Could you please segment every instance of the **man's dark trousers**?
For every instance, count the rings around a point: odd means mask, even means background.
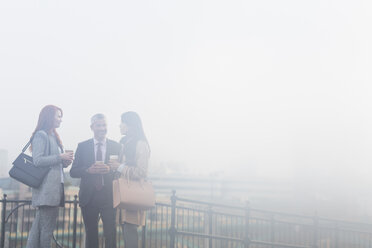
[[[110,248],[116,248],[116,241],[115,218],[115,210],[112,206],[108,200],[108,195],[102,188],[94,194],[90,202],[86,205],[81,207],[82,214],[84,222],[86,234],[86,248],[99,248],[98,231],[98,226],[99,218],[103,219],[102,220],[105,240],[105,247]]]

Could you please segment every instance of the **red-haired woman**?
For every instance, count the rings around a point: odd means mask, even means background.
[[[36,128],[32,136],[32,141],[31,145],[33,161],[35,166],[46,167],[50,167],[50,170],[44,179],[40,187],[32,189],[32,206],[37,208],[35,217],[29,235],[26,248],[50,248],[52,239],[53,232],[55,228],[58,214],[58,207],[64,205],[63,168],[69,166],[73,159],[73,152],[63,153],[63,148],[61,140],[56,130],[61,124],[63,112],[60,108],[52,105],[47,105],[41,110]]]

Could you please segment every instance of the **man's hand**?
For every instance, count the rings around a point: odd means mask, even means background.
[[[96,164],[98,163],[91,165],[86,171],[91,174],[106,174],[110,172],[110,167],[108,165],[100,163],[101,164]]]

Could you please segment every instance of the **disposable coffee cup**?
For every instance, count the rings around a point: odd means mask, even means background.
[[[111,162],[117,162],[118,160],[118,155],[110,155],[109,160]]]

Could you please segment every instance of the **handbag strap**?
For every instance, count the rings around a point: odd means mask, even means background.
[[[129,170],[127,170],[125,176],[124,174],[127,183],[130,188],[131,182],[130,177],[129,173],[130,174]],[[144,186],[143,186],[145,181],[144,178],[142,178],[138,180],[142,188],[144,188]]]
[[[34,135],[32,135],[30,139],[27,144],[26,144],[22,150],[22,153],[24,153],[31,144],[34,137]],[[52,154],[51,153],[50,149],[50,145],[49,136],[47,135],[48,151],[48,155]],[[59,149],[60,147],[62,153],[64,152],[63,148],[59,146]]]
[[[31,144],[33,137],[34,136],[32,136],[29,141],[22,150],[22,153],[24,153]]]

